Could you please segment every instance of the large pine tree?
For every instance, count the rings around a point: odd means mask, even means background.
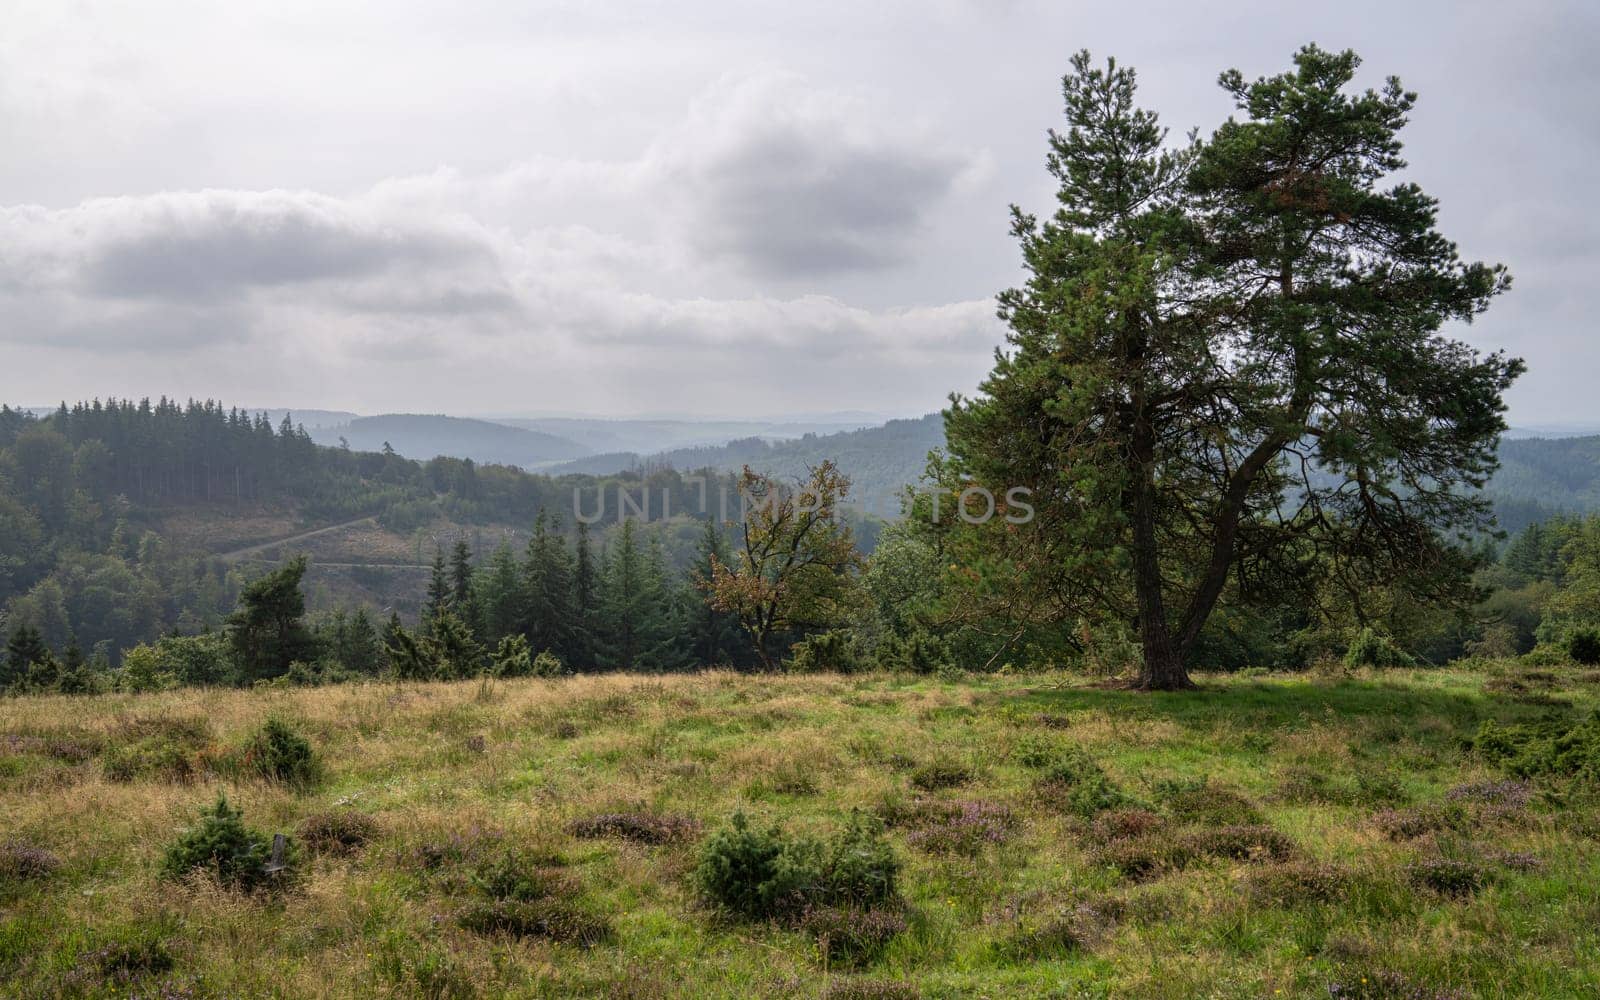
[[[1054,593],[1061,615],[1096,614],[1137,621],[1143,651],[1141,687],[1187,688],[1186,661],[1226,586],[1244,598],[1285,588],[1330,562],[1353,563],[1376,585],[1403,576],[1439,600],[1466,600],[1469,563],[1450,543],[1449,532],[1487,529],[1488,506],[1473,493],[1492,469],[1503,409],[1501,395],[1523,366],[1499,354],[1483,356],[1440,333],[1444,322],[1469,320],[1509,285],[1502,267],[1460,261],[1455,246],[1435,229],[1436,202],[1414,184],[1391,179],[1403,167],[1398,136],[1415,102],[1393,77],[1380,90],[1350,91],[1358,58],[1310,46],[1296,54],[1291,72],[1248,82],[1235,70],[1220,79],[1240,111],[1206,140],[1172,150],[1155,115],[1136,106],[1134,73],[1112,63],[1098,70],[1080,53],[1064,83],[1067,129],[1051,135],[1050,171],[1059,184],[1057,211],[1046,221],[1012,210],[1029,280],[999,298],[1010,342],[975,400],[955,399],[946,423],[955,473],[997,491],[1030,486],[1037,516],[1023,528],[991,524],[989,533],[1014,563],[1016,585]]]

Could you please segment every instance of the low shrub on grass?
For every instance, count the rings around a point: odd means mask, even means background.
[[[550,859],[508,850],[480,867],[471,884],[481,898],[462,912],[459,919],[463,927],[476,933],[542,938],[589,947],[611,938],[613,932],[610,921],[589,902],[577,877],[549,863]]]
[[[465,829],[450,831],[446,836],[410,845],[398,851],[397,861],[404,867],[423,873],[432,873],[478,864],[504,848],[505,834],[497,829],[473,826]]]
[[[1471,994],[1458,990],[1437,987],[1421,983],[1401,973],[1390,970],[1379,970],[1361,973],[1350,973],[1329,984],[1327,989],[1330,1000],[1469,1000]]]
[[[713,834],[702,847],[694,878],[704,897],[734,914],[753,919],[788,917],[800,913],[809,905],[872,907],[895,897],[899,863],[888,844],[881,838],[881,823],[867,814],[855,812],[848,823],[826,841],[790,836],[775,826],[764,831],[752,828],[743,813],[734,813],[729,825]]]
[[[823,1000],[920,1000],[921,994],[919,988],[913,983],[901,981],[850,977],[831,979],[823,992]]]
[[[650,845],[660,845],[691,840],[699,833],[700,823],[692,817],[679,814],[667,814],[644,811],[631,811],[596,814],[573,822],[568,829],[574,836],[585,839],[615,838]]]
[[[1091,817],[1100,812],[1133,804],[1131,799],[1108,777],[1092,757],[1080,749],[1070,748],[1057,755],[1044,769],[1037,787],[1045,799],[1060,809],[1085,818]]]
[[[1481,820],[1494,821],[1506,820],[1524,813],[1532,798],[1533,786],[1526,780],[1475,781],[1457,786],[1447,792],[1445,798],[1448,803],[1459,803],[1472,810],[1474,817]]]
[[[373,839],[379,829],[376,820],[368,814],[346,809],[312,814],[303,820],[297,829],[297,841],[316,854],[349,855],[357,853]]]
[[[1221,859],[1256,862],[1286,861],[1298,853],[1291,839],[1272,827],[1262,824],[1240,824],[1172,830],[1159,820],[1152,822],[1148,813],[1130,810],[1106,815],[1119,818],[1116,826],[1098,828],[1091,823],[1090,836],[1103,838],[1090,854],[1097,863],[1116,869],[1127,879],[1142,880],[1207,859]]]
[[[1124,808],[1105,811],[1094,817],[1087,828],[1088,835],[1093,842],[1104,844],[1113,840],[1138,837],[1158,832],[1168,826],[1165,818],[1149,810],[1140,808]]]
[[[1399,779],[1390,774],[1363,771],[1356,775],[1352,799],[1354,803],[1367,806],[1404,804],[1410,800],[1411,796]]]
[[[1553,721],[1501,726],[1490,720],[1484,721],[1472,742],[1474,750],[1488,762],[1499,765],[1514,776],[1527,778],[1540,776],[1577,777],[1600,781],[1600,714],[1578,722]]]
[[[1468,823],[1467,811],[1458,803],[1446,801],[1429,803],[1406,809],[1384,809],[1374,814],[1372,820],[1375,826],[1393,841],[1413,840],[1430,834],[1462,830]]]
[[[1327,903],[1340,901],[1349,890],[1352,878],[1348,871],[1335,865],[1308,861],[1290,861],[1263,866],[1250,871],[1244,881],[1246,893],[1258,906],[1287,907],[1307,903]]]
[[[165,941],[151,932],[131,935],[125,940],[114,942],[98,948],[87,956],[90,964],[101,978],[119,986],[126,986],[144,977],[164,975],[175,967],[176,962]]]
[[[1293,767],[1286,770],[1279,782],[1276,797],[1279,801],[1297,805],[1320,804],[1342,805],[1352,803],[1354,796],[1351,789],[1337,782],[1326,773],[1302,767]]]
[[[807,908],[799,917],[798,927],[815,940],[820,954],[828,963],[859,967],[875,960],[897,935],[905,931],[907,922],[903,914],[895,908],[881,906],[868,908],[821,906]]]
[[[123,783],[149,778],[173,782],[189,782],[200,776],[206,769],[212,738],[209,724],[203,719],[164,716],[134,717],[123,721],[106,742],[101,752],[102,765],[107,779]]]
[[[1531,872],[1541,869],[1545,863],[1540,857],[1530,852],[1503,851],[1494,853],[1489,856],[1489,862],[1512,871],[1523,873]]]
[[[1282,861],[1294,856],[1296,849],[1294,843],[1288,836],[1266,824],[1234,824],[1226,826],[1193,830],[1184,835],[1184,842],[1194,854],[1207,857],[1259,861],[1267,860]]]
[[[1090,853],[1095,863],[1114,869],[1125,878],[1135,881],[1141,881],[1184,868],[1196,859],[1192,846],[1165,833],[1151,833],[1114,838],[1098,846]]]
[[[1002,843],[1009,837],[1015,821],[1011,810],[1003,804],[982,800],[962,800],[953,802],[925,801],[918,804],[908,822],[913,828],[907,837],[908,844],[931,853],[976,856],[987,846]]]
[[[1600,630],[1593,628],[1579,628],[1573,630],[1567,637],[1566,650],[1572,660],[1581,665],[1590,666],[1600,664]]]
[[[965,764],[948,758],[938,758],[916,767],[911,773],[909,780],[912,786],[920,790],[928,792],[965,785],[974,777],[972,769]]]
[[[60,869],[60,861],[52,852],[19,840],[8,840],[0,843],[0,898],[12,890],[49,879]]]
[[[1408,865],[1406,869],[1407,880],[1414,886],[1427,889],[1443,896],[1460,898],[1474,894],[1486,884],[1487,878],[1484,869],[1475,863],[1453,858],[1436,857],[1422,860]]]
[[[1210,783],[1206,778],[1196,781],[1185,782],[1173,781],[1157,782],[1152,788],[1153,797],[1177,822],[1209,825],[1260,824],[1264,818],[1253,803],[1237,791]]]
[[[185,830],[165,851],[161,871],[163,877],[173,879],[182,878],[194,872],[207,872],[225,886],[248,891],[272,885],[277,877],[264,870],[270,858],[270,838],[244,824],[241,811],[229,806],[225,796],[219,795],[215,806],[201,811],[199,822]]]
[[[1011,753],[1012,758],[1020,765],[1030,768],[1043,768],[1053,762],[1063,749],[1061,742],[1043,734],[1027,733],[1018,740]]]
[[[1014,961],[1028,962],[1052,960],[1083,951],[1087,946],[1080,922],[1075,914],[1056,914],[1040,922],[1023,922],[1009,936],[997,943],[996,949],[1002,957]]]
[[[266,779],[302,788],[314,785],[321,775],[320,763],[309,741],[293,725],[282,719],[273,717],[253,734],[241,750],[239,761],[244,771]]]

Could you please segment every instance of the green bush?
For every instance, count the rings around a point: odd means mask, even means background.
[[[1212,825],[1256,824],[1262,822],[1263,816],[1252,802],[1236,791],[1210,783],[1206,778],[1193,781],[1158,780],[1153,787],[1153,795],[1178,822]]]
[[[794,917],[810,906],[870,907],[895,897],[899,863],[890,847],[882,839],[882,825],[874,818],[856,811],[848,823],[826,842],[804,837],[790,837],[775,826],[764,831],[752,828],[742,812],[733,815],[729,826],[713,834],[702,847],[695,873],[696,885],[709,900],[734,913],[753,919]]]
[[[729,826],[713,834],[702,848],[694,879],[704,895],[730,911],[752,918],[763,918],[799,908],[806,891],[820,882],[820,854],[809,841],[790,842],[776,826],[764,832],[751,827],[742,811],[733,815]]]
[[[820,952],[830,965],[862,966],[876,959],[894,938],[906,929],[907,923],[904,916],[896,910],[882,907],[863,909],[825,906],[809,909],[800,917],[800,929],[815,939]]]
[[[203,719],[165,716],[134,717],[121,722],[102,750],[102,763],[107,779],[118,782],[129,782],[148,777],[183,783],[195,779],[206,768],[211,736],[209,724]]]
[[[924,791],[932,791],[964,785],[972,779],[973,775],[972,769],[965,764],[948,758],[938,758],[918,766],[912,771],[909,779],[912,786]]]
[[[542,678],[553,678],[567,675],[569,671],[562,660],[554,653],[548,650],[541,650],[533,659],[531,665],[531,676]]]
[[[358,853],[371,841],[378,831],[377,821],[368,814],[346,809],[312,814],[302,821],[296,831],[297,839],[311,851],[318,854],[347,855]]]
[[[459,919],[462,926],[477,933],[543,938],[588,947],[610,938],[614,932],[610,921],[590,904],[579,880],[561,868],[556,860],[513,850],[504,852],[482,864],[472,879],[472,886],[482,898],[464,910]]]
[[[1586,720],[1577,722],[1548,721],[1537,723],[1501,726],[1490,720],[1484,721],[1472,743],[1474,750],[1485,759],[1501,766],[1517,777],[1555,776],[1600,779],[1600,713]]]
[[[1259,822],[1193,830],[1184,836],[1183,842],[1195,855],[1234,860],[1264,860],[1285,861],[1296,855],[1295,844],[1290,838],[1268,825]]]
[[[1600,664],[1600,630],[1593,628],[1580,628],[1572,631],[1567,638],[1567,651],[1573,661],[1588,666]]]
[[[490,674],[497,677],[512,678],[530,676],[533,671],[533,660],[529,645],[525,636],[517,634],[503,637],[495,649],[490,655]]]
[[[790,659],[787,665],[788,671],[796,673],[835,673],[850,674],[860,672],[866,666],[856,653],[850,633],[842,630],[834,630],[815,634],[793,646]]]
[[[1456,897],[1470,896],[1483,887],[1487,880],[1485,871],[1474,863],[1450,858],[1432,858],[1417,862],[1407,867],[1407,878],[1415,886],[1428,889],[1445,896]]]
[[[289,723],[279,718],[271,718],[252,736],[243,749],[241,761],[246,771],[267,779],[298,787],[306,787],[315,783],[321,775],[320,764],[309,741]]]
[[[904,660],[906,668],[915,673],[925,675],[937,673],[952,664],[952,656],[947,644],[937,636],[924,630],[919,629],[912,632],[904,641]]]
[[[1365,666],[1380,668],[1392,668],[1411,667],[1416,665],[1415,659],[1395,644],[1392,638],[1369,627],[1363,627],[1350,644],[1343,659],[1344,666],[1351,668]]]
[[[1104,810],[1118,808],[1132,804],[1132,800],[1117,787],[1087,753],[1077,748],[1068,748],[1060,753],[1043,771],[1040,781],[1041,790],[1060,808],[1087,819]]]
[[[200,822],[184,831],[177,840],[166,848],[161,869],[162,876],[171,879],[181,878],[195,871],[210,872],[221,884],[244,890],[253,890],[270,884],[276,876],[263,870],[270,857],[270,838],[242,823],[242,811],[230,807],[224,795],[219,795],[215,806],[201,811]]]
[[[60,867],[60,860],[49,851],[32,844],[16,840],[0,841],[0,893],[20,884],[42,881],[54,875]]]

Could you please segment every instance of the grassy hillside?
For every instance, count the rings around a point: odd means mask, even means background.
[[[908,677],[599,676],[553,681],[343,687],[0,700],[0,979],[10,996],[63,996],[1166,997],[1569,997],[1600,991],[1600,814],[1594,782],[1600,748],[1589,744],[1589,778],[1514,780],[1498,756],[1467,748],[1483,721],[1571,720],[1595,711],[1597,675],[1509,667],[1342,677],[1205,677],[1203,693],[1155,697],[1091,686],[1079,678],[1028,676],[945,681]],[[700,897],[694,875],[703,847],[737,809],[794,834],[833,835],[857,809],[888,820],[887,843],[900,865],[894,898],[862,917],[821,909],[771,922],[736,918]],[[255,894],[160,875],[164,848],[223,790],[260,831],[292,834],[299,873]],[[268,717],[284,718],[312,740],[322,774],[305,788],[243,777],[260,757],[240,750]],[[520,914],[522,936],[493,930]]]

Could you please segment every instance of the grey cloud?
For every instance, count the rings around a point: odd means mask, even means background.
[[[684,236],[700,251],[762,275],[804,279],[853,269],[886,267],[910,260],[913,240],[963,177],[982,163],[978,155],[953,151],[917,131],[884,125],[857,101],[810,88],[794,77],[766,76],[725,82],[699,101],[684,128],[651,154],[649,161],[659,166],[667,195],[684,213]]]
[[[400,225],[357,211],[345,202],[312,193],[203,191],[89,202],[77,210],[89,246],[80,278],[89,294],[113,297],[209,300],[254,288],[368,277],[399,269],[450,270],[493,263],[493,255],[481,240],[439,227]]]
[[[473,222],[443,213],[391,213],[362,202],[303,192],[203,191],[90,200],[67,210],[47,210],[33,205],[0,210],[0,289],[12,297],[11,321],[0,339],[43,339],[60,347],[135,350],[247,339],[256,333],[297,323],[322,331],[365,313],[397,318],[504,321],[518,312],[518,299],[504,272],[504,250],[495,236]]]

